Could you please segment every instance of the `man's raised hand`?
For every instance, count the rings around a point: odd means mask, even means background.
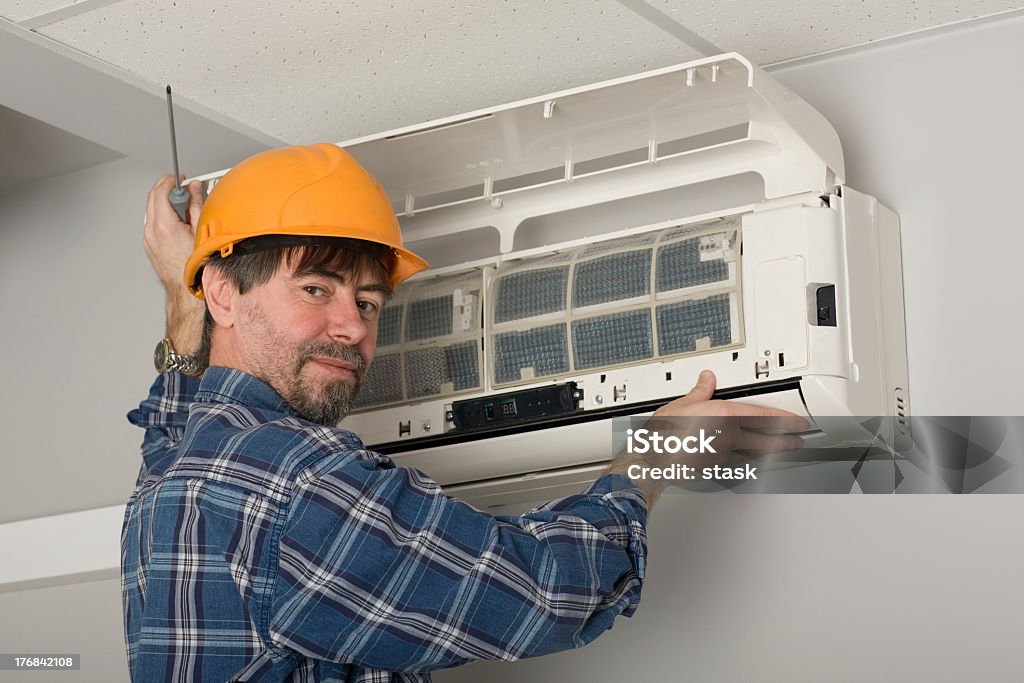
[[[188,187],[190,202],[188,213],[190,224],[182,223],[169,200],[169,194],[174,186],[173,175],[167,174],[160,178],[148,193],[143,240],[146,253],[157,276],[165,289],[166,333],[178,353],[193,354],[200,347],[205,305],[188,291],[183,281],[184,266],[194,247],[195,233],[202,206],[202,189],[199,181],[193,181]]]

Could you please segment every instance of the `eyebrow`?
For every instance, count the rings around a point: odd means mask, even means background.
[[[290,279],[297,280],[304,277],[315,276],[323,277],[337,282],[343,285],[347,283],[346,277],[336,272],[319,269],[293,273]],[[386,285],[374,282],[361,285],[356,287],[356,291],[363,292],[377,292],[382,294],[389,299],[393,294],[393,289]]]
[[[378,292],[384,295],[385,298],[390,298],[394,291],[389,287],[385,285],[377,283],[370,283],[357,287],[357,291],[361,291]]]

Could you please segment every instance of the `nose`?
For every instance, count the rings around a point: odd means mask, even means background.
[[[339,296],[329,305],[327,324],[327,332],[331,339],[350,346],[354,346],[360,343],[366,336],[369,330],[367,322],[363,317],[354,297],[346,296]]]

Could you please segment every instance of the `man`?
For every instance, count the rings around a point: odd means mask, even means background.
[[[426,681],[429,671],[478,659],[511,660],[581,646],[636,609],[644,576],[647,512],[662,484],[648,481],[644,491],[623,475],[627,463],[618,463],[581,494],[552,502],[517,518],[495,518],[447,496],[426,476],[364,449],[357,436],[334,426],[349,408],[374,355],[378,314],[395,286],[427,265],[404,247],[395,216],[382,189],[347,153],[330,144],[267,151],[236,166],[216,186],[202,208],[197,187],[192,186],[191,227],[178,221],[166,199],[173,179],[163,177],[149,193],[145,234],[146,251],[167,293],[167,336],[157,349],[159,375],[146,399],[128,418],[145,429],[142,470],[127,507],[122,539],[122,576],[129,665],[135,681]],[[710,401],[715,379],[707,372],[688,396],[659,410],[662,415],[734,414],[779,415],[774,411]]]

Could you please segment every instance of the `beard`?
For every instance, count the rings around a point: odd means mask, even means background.
[[[262,358],[253,374],[271,386],[299,416],[311,422],[331,427],[336,426],[352,409],[368,364],[362,354],[356,347],[321,339],[311,340],[296,344],[280,332],[270,321],[260,306],[254,302],[246,310],[249,325],[260,349]],[[353,378],[324,381],[317,381],[303,374],[304,367],[316,356],[336,359],[354,365]]]
[[[334,426],[352,410],[367,365],[361,353],[354,347],[322,340],[312,340],[299,346],[299,353],[284,398],[299,415],[312,422],[327,426]],[[339,379],[317,385],[302,374],[303,369],[315,356],[332,358],[354,364],[354,379]]]

